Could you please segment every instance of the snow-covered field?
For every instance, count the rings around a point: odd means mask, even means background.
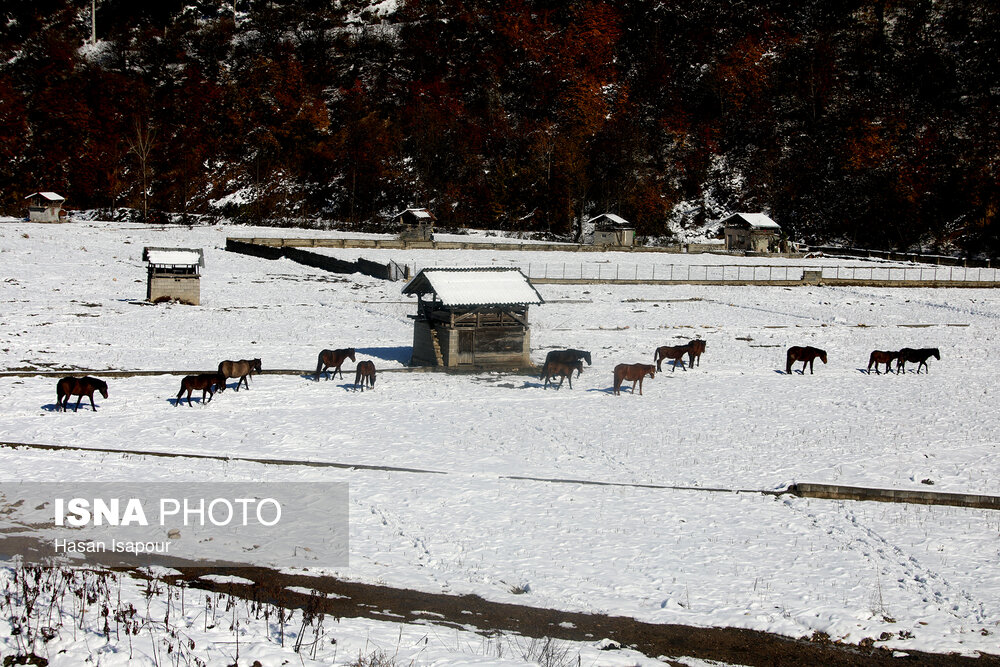
[[[98,412],[54,413],[55,379],[37,376],[0,378],[0,440],[16,442],[414,468],[445,474],[277,466],[255,463],[0,449],[0,481],[286,481],[347,482],[350,490],[350,566],[329,572],[345,579],[559,609],[628,615],[647,622],[744,627],[806,637],[819,630],[848,643],[870,638],[897,649],[1000,653],[1000,514],[984,510],[813,500],[753,493],[808,482],[1000,495],[1000,416],[995,408],[1000,293],[986,289],[912,290],[870,288],[538,285],[546,304],[531,309],[533,360],[540,362],[549,348],[591,349],[594,362],[570,388],[544,390],[536,377],[513,374],[380,373],[374,392],[349,392],[350,379],[316,382],[298,374],[257,376],[249,392],[227,392],[206,406],[174,408],[177,376],[114,378]],[[381,370],[402,369],[410,356],[414,302],[400,295],[401,283],[327,274],[284,260],[270,261],[224,252],[225,237],[273,235],[273,231],[241,227],[160,228],[93,222],[47,226],[6,220],[0,227],[1,370],[213,370],[221,359],[261,357],[265,369],[314,369],[319,349],[353,346]],[[340,663],[388,637],[402,664],[510,664],[469,646],[480,640],[468,632],[434,630],[433,648],[409,649],[428,629],[345,619],[326,629],[339,640]],[[144,245],[205,248],[201,307],[145,304]],[[612,368],[620,362],[651,362],[654,347],[705,338],[701,367],[665,372],[644,383],[644,394],[612,396]],[[940,347],[928,373],[880,376],[864,372],[871,349]],[[784,349],[791,345],[815,345],[830,353],[813,375],[784,374]],[[605,653],[580,645],[583,664],[638,664],[640,656]],[[467,251],[469,263],[481,264],[485,251]],[[665,255],[657,261],[692,262],[691,256]],[[449,265],[466,260],[449,250]],[[601,486],[550,480],[609,482]],[[675,490],[634,485],[691,487]]]

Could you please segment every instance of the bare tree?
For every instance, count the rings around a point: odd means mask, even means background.
[[[142,176],[143,208],[143,221],[148,222],[148,197],[149,159],[155,143],[156,131],[148,122],[136,116],[134,123],[134,134],[128,138],[129,152],[135,155],[139,165]]]

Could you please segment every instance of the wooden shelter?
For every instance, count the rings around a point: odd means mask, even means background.
[[[483,268],[445,269],[432,268],[423,269],[403,287],[402,294],[417,296],[417,314],[409,317],[414,319],[413,350],[410,365],[425,365],[458,368],[462,367],[519,368],[530,366],[530,332],[528,314],[528,305],[544,303],[543,299],[525,275],[517,268]]]
[[[204,267],[203,249],[146,247],[143,251],[143,261],[147,262],[147,301],[155,303],[166,301],[177,301],[191,305],[200,305],[200,268]]]
[[[399,235],[400,240],[409,241],[431,241],[433,237],[433,231],[436,218],[427,208],[408,208],[393,216],[393,220],[402,226],[402,230]]]
[[[28,218],[29,222],[37,222],[56,223],[65,221],[66,217],[66,212],[61,209],[63,203],[65,198],[53,192],[37,192],[30,195],[25,198],[29,203],[28,210],[29,211]]]
[[[635,232],[634,226],[622,217],[609,213],[605,213],[590,219],[587,224],[594,224],[593,245],[632,246],[634,242]]]
[[[780,243],[780,226],[764,213],[736,213],[723,220],[724,231],[727,250],[739,250],[764,253],[778,251]]]

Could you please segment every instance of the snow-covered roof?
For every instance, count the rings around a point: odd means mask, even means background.
[[[622,227],[626,227],[630,228],[634,226],[623,218],[615,214],[609,213],[605,213],[594,217],[587,221],[589,224],[601,221],[606,221],[606,224]]]
[[[496,268],[490,267],[478,268],[444,269],[430,268],[422,270],[402,288],[402,294],[413,295],[432,293],[446,306],[514,305],[539,304],[545,302],[525,275],[519,269]]]
[[[146,247],[143,253],[143,260],[150,264],[164,266],[204,266],[203,254],[201,249],[174,248],[158,248]]]
[[[61,202],[65,201],[65,198],[54,192],[44,191],[46,192],[37,192],[30,195],[24,199],[31,199],[37,197],[41,197],[49,201],[56,202]]]
[[[435,220],[433,215],[427,208],[407,208],[394,215],[393,218],[398,218],[404,215],[408,214],[420,220]]]
[[[736,221],[741,221],[752,228],[759,229],[767,229],[780,230],[780,226],[764,213],[736,213],[723,220],[724,225],[729,225]]]

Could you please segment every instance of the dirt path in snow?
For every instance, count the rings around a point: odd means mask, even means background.
[[[191,587],[231,594],[241,598],[275,603],[288,608],[305,609],[341,618],[360,617],[392,622],[423,623],[472,629],[485,635],[497,633],[595,643],[606,638],[651,657],[659,657],[672,665],[680,665],[679,659],[688,657],[730,664],[761,666],[821,665],[831,667],[898,665],[958,666],[963,665],[982,667],[1000,666],[1000,655],[982,655],[978,658],[908,651],[896,658],[893,650],[872,646],[843,645],[817,635],[811,640],[798,640],[757,631],[728,628],[711,628],[643,623],[630,618],[563,611],[487,601],[475,595],[455,596],[341,581],[336,579],[284,574],[266,568],[240,567],[226,570],[215,569],[181,568],[182,574],[164,579],[173,584],[185,582]],[[256,584],[218,583],[198,578],[204,575],[229,575],[252,580]],[[321,592],[325,597],[292,591],[292,586]]]

